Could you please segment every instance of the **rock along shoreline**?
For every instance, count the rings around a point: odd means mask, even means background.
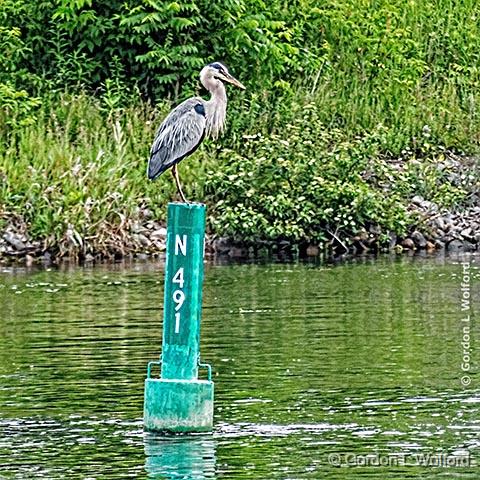
[[[480,251],[480,206],[475,205],[457,212],[441,210],[436,204],[415,195],[409,206],[419,220],[404,237],[400,237],[391,232],[383,232],[375,223],[347,238],[341,238],[334,232],[324,232],[328,240],[320,244],[305,242],[293,243],[286,240],[246,242],[242,240],[208,234],[206,238],[206,252],[211,255],[218,255],[233,258],[252,257],[264,257],[270,255],[277,255],[289,257],[313,257],[322,256],[333,257],[393,251],[399,254],[403,252],[425,251],[431,253],[456,253]],[[10,224],[0,233],[0,262],[5,264],[15,262],[30,264],[39,263],[55,263],[63,259],[86,262],[135,258],[142,260],[163,255],[166,247],[166,226],[151,219],[139,224],[133,225],[130,233],[118,240],[110,251],[95,254],[95,247],[72,236],[72,250],[61,252],[54,246],[47,246],[47,241],[32,241],[25,230]]]

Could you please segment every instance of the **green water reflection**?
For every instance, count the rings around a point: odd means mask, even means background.
[[[363,259],[336,265],[312,264],[207,264],[202,333],[202,358],[214,366],[215,396],[215,432],[211,435],[163,438],[142,433],[143,384],[147,362],[158,357],[161,341],[163,263],[156,263],[35,271],[5,267],[0,276],[0,478],[248,478],[341,479],[478,478],[480,455],[480,383],[476,345],[480,330],[474,319],[480,305],[478,258],[399,258]],[[462,260],[469,261],[471,276],[471,386],[461,386],[462,316],[461,304]],[[414,466],[423,462],[446,464],[458,458],[458,466]]]

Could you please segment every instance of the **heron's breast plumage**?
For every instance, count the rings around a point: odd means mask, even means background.
[[[210,100],[205,102],[206,122],[206,136],[216,139],[224,131],[225,127],[226,115],[227,99],[224,86],[220,82],[220,86],[216,90],[212,92],[212,96]]]

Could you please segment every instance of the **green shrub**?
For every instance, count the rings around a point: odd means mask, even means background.
[[[10,84],[0,83],[0,132],[6,134],[13,129],[17,129],[25,126],[30,125],[36,121],[36,112],[37,108],[40,104],[40,99],[32,97],[24,90],[17,90]]]
[[[405,233],[407,215],[404,204],[394,195],[386,199],[381,189],[376,188],[363,177],[373,161],[378,163],[381,132],[375,132],[361,137],[350,139],[339,129],[327,129],[319,120],[317,107],[313,102],[303,106],[285,127],[278,131],[244,137],[244,146],[236,151],[223,149],[217,160],[221,162],[219,168],[208,172],[205,187],[206,194],[213,199],[212,227],[219,234],[253,240],[257,238],[320,241],[325,239],[325,232],[333,232],[342,236],[351,235],[366,225],[376,223],[387,229]]]
[[[26,90],[17,88],[16,85],[20,73],[16,70],[21,56],[25,54],[27,50],[21,38],[21,32],[19,28],[0,26],[0,134],[5,134],[12,129],[22,127],[35,122],[35,112],[36,108],[40,103],[40,99],[30,96]]]

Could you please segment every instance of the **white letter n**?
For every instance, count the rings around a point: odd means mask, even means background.
[[[182,240],[179,235],[176,235],[175,240],[175,255],[178,255],[179,248],[183,256],[186,256],[187,240],[187,235],[183,235]]]

